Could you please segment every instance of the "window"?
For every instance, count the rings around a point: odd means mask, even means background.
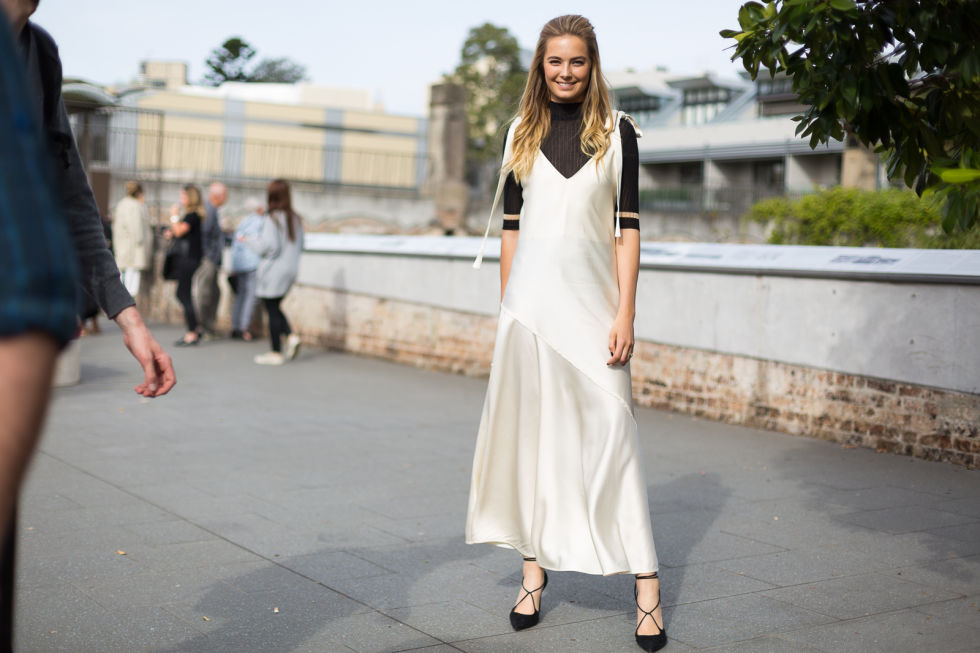
[[[716,87],[705,87],[701,88],[684,89],[682,116],[682,123],[688,125],[705,123],[713,119],[732,99],[732,91],[726,88]]]
[[[638,95],[619,98],[619,108],[623,111],[629,114],[640,123],[646,123],[653,119],[661,107],[661,103],[660,98],[656,96]]]

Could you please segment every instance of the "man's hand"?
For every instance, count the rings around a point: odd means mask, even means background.
[[[144,323],[138,311],[133,305],[123,310],[114,318],[123,333],[123,342],[142,367],[145,374],[145,380],[134,388],[137,393],[148,398],[158,397],[170,391],[177,381],[171,358],[160,346]]]

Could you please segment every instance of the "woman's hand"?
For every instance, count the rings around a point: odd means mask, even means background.
[[[607,361],[606,365],[624,365],[628,363],[633,353],[634,342],[633,319],[631,316],[621,314],[616,317],[609,335],[608,347],[612,357]]]

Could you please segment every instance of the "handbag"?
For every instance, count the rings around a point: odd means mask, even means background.
[[[188,258],[190,251],[190,245],[186,238],[175,238],[169,246],[164,259],[162,274],[165,280],[174,280],[178,279],[178,273],[181,263]]]

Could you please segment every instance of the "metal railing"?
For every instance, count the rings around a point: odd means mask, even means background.
[[[779,187],[755,186],[739,186],[707,187],[697,184],[664,187],[653,189],[641,189],[639,193],[640,212],[672,213],[689,213],[696,214],[711,213],[740,216],[745,214],[753,204],[767,198],[778,197],[798,198],[806,193],[795,191],[787,191]]]

